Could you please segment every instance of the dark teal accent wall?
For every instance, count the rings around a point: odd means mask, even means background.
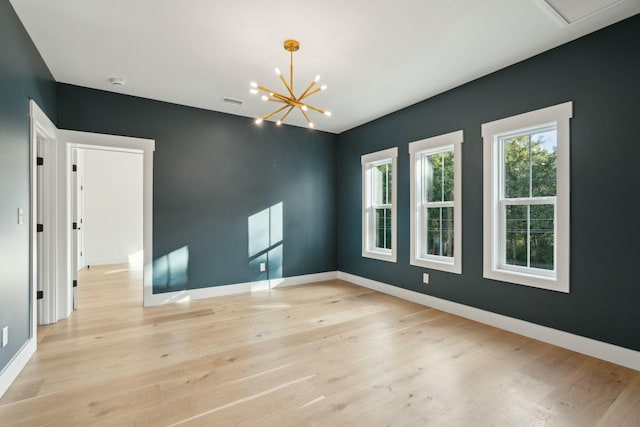
[[[640,311],[637,306],[640,299],[640,286],[636,269],[640,255],[640,227],[638,223],[640,184],[637,174],[640,157],[639,128],[640,100],[640,15],[622,22],[339,135],[338,140],[338,268],[342,271],[516,318],[640,351]],[[482,279],[483,244],[482,235],[482,123],[561,103],[572,100],[574,115],[571,125],[571,292],[567,294]],[[409,165],[408,142],[463,129],[463,275],[458,275],[409,266]],[[394,146],[398,146],[398,262],[394,264],[361,257],[361,155]],[[422,285],[422,272],[430,272],[430,285]]]
[[[0,373],[30,337],[30,318],[29,238],[30,168],[29,164],[30,138],[29,100],[33,98],[52,120],[56,121],[56,88],[50,73],[8,1],[2,0],[0,4],[0,327],[9,326],[9,345],[0,349]],[[25,212],[24,224],[17,225],[17,208],[23,208]]]
[[[155,139],[153,209],[154,293],[190,289],[331,271],[337,269],[335,156],[337,135],[290,126],[277,127],[271,123],[256,126],[252,119],[64,84],[58,84],[58,124],[59,128]],[[261,273],[258,266],[261,261],[268,262],[268,271]]]

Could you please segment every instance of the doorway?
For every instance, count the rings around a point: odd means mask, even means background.
[[[140,164],[141,176],[137,177],[141,187],[134,197],[141,201],[141,223],[137,228],[142,230],[141,248],[127,254],[127,262],[130,255],[137,258],[143,272],[143,304],[148,305],[149,296],[152,292],[152,202],[153,180],[153,153],[156,141],[144,139],[66,130],[59,130],[59,139],[64,147],[63,162],[66,166],[63,170],[65,187],[59,186],[60,192],[64,193],[63,198],[66,202],[62,215],[70,226],[65,228],[66,251],[66,261],[68,278],[64,295],[58,300],[64,303],[69,314],[77,306],[78,296],[78,269],[84,264],[91,265],[88,235],[90,228],[87,207],[87,200],[89,189],[87,185],[87,158],[101,153],[103,157],[107,156],[124,158],[132,154]],[[115,166],[106,170],[107,179],[114,181],[124,173]],[[103,253],[99,263],[118,262],[118,258],[111,258]],[[85,171],[78,176],[79,168],[77,163],[79,156],[85,167]],[[83,257],[78,256],[84,240]],[[83,185],[82,195],[78,196],[78,188]],[[101,207],[106,210],[109,206],[102,202]],[[82,204],[84,204],[84,217],[82,211]],[[121,227],[127,226],[121,223]]]
[[[72,172],[73,250],[72,256],[76,263],[75,271],[80,271],[85,268],[103,267],[113,271],[124,269],[139,270],[143,268],[142,260],[143,250],[143,153],[106,147],[96,146],[91,148],[83,148],[73,147],[71,152]],[[78,292],[82,290],[81,275],[74,278],[74,310],[78,304]]]

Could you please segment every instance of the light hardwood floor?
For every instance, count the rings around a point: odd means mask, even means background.
[[[39,349],[0,402],[0,426],[112,426],[125,425],[236,426],[408,426],[640,426],[640,376],[638,372],[340,281],[327,282],[142,309],[141,273],[121,265],[92,268],[81,273],[79,309],[67,320],[38,329]]]

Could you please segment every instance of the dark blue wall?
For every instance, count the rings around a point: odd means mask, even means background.
[[[640,309],[640,287],[636,267],[640,254],[640,227],[638,223],[640,184],[637,173],[640,162],[639,122],[640,113],[640,15],[339,135],[338,152],[338,262],[339,270],[487,310],[640,351]],[[573,100],[574,115],[571,124],[571,293],[565,294],[482,279],[482,123]],[[422,273],[427,270],[409,265],[409,142],[463,129],[463,275],[430,270],[430,285],[422,285]],[[361,257],[361,155],[393,146],[399,147],[398,170],[398,260],[396,264]]]
[[[9,326],[9,346],[0,349],[0,372],[30,337],[29,231],[30,169],[29,162],[30,140],[29,99],[34,99],[52,120],[56,121],[56,97],[55,84],[50,73],[8,1],[2,0],[0,4],[0,327]],[[23,208],[25,212],[24,225],[17,225],[17,208]]]
[[[256,127],[252,119],[64,84],[58,84],[58,124],[59,128],[155,139],[154,167],[153,250],[157,262],[154,274],[154,292],[161,292],[247,282],[267,278],[267,274],[259,274],[257,262],[266,258],[266,251],[250,256],[248,250],[248,217],[283,202],[283,242],[274,242],[273,249],[283,248],[282,274],[271,270],[269,277],[292,276],[337,270],[335,157],[337,137],[332,134],[289,126],[277,127],[268,122]],[[188,266],[185,277],[181,269],[184,247],[188,248]],[[172,265],[171,275],[167,275],[163,265],[168,260]],[[273,257],[269,261],[271,269],[279,261]]]

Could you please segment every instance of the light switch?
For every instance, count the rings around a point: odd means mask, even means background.
[[[18,224],[20,225],[24,224],[24,209],[22,208],[18,208]]]

